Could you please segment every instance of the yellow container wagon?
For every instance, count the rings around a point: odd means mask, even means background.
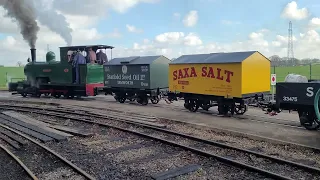
[[[244,102],[244,99],[252,97],[258,97],[270,91],[270,60],[257,51],[248,51],[246,52],[216,53],[189,55],[184,55],[171,62],[169,65],[169,89],[170,93],[168,95],[170,100],[175,99],[176,96],[185,98],[185,107],[191,111],[196,111],[200,107],[206,110],[213,106],[217,105],[219,112],[225,114],[229,112],[233,113],[242,114],[248,109]]]

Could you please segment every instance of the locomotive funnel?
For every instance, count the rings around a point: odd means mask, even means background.
[[[35,62],[36,60],[36,49],[30,49],[31,53],[31,58],[32,62]]]

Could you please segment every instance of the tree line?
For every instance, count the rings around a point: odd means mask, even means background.
[[[270,57],[269,58],[271,62],[271,66],[293,66],[308,65],[318,63],[320,63],[320,59],[315,58],[311,58],[297,59],[298,58],[289,59],[286,57],[282,57],[282,58],[277,55],[274,55]]]

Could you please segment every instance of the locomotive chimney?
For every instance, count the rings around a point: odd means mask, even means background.
[[[34,49],[30,49],[31,53],[31,58],[32,62],[35,62],[36,60],[36,49],[32,48]]]

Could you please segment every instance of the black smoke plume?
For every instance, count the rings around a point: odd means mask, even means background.
[[[7,10],[7,16],[12,18],[15,22],[17,22],[20,28],[20,31],[23,37],[28,43],[30,47],[31,48],[35,48],[35,46],[37,38],[37,34],[40,29],[36,21],[36,15],[34,5],[32,1],[28,0],[0,0],[0,6]]]

